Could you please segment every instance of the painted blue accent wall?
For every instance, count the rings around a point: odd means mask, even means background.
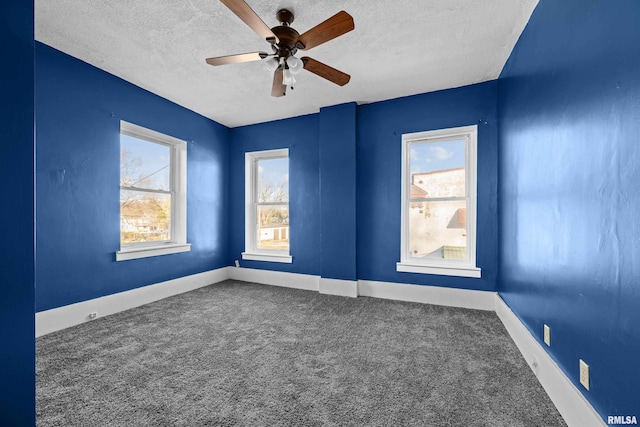
[[[353,281],[357,279],[356,266],[356,167],[356,120],[357,104],[352,103],[323,108],[320,111],[320,165],[321,241],[321,277]]]
[[[293,272],[346,280],[361,279],[496,291],[498,235],[497,199],[497,81],[361,106],[347,104],[324,108],[317,114],[231,129],[229,168],[230,172],[230,236],[229,263],[240,259],[244,247],[244,152],[283,148],[290,148],[290,208],[292,264],[251,261],[241,261],[241,265],[251,268]],[[402,273],[395,272],[400,255],[400,223],[401,137],[403,133],[462,126],[478,123],[478,264],[482,269],[482,279]]]
[[[35,426],[35,322],[34,299],[35,268],[34,249],[34,137],[33,133],[34,117],[34,46],[33,1],[3,0],[0,4],[0,43],[2,55],[6,59],[0,69],[0,92],[2,96],[0,106],[0,179],[4,183],[0,227],[4,243],[0,249],[0,425]]]
[[[320,233],[319,166],[319,131],[318,114],[293,118],[230,129],[229,156],[229,195],[230,235],[228,255],[229,266],[237,259],[243,267],[291,272],[315,275],[320,275]],[[293,258],[293,263],[289,264],[255,261],[243,261],[241,257],[245,244],[245,152],[289,148],[289,158],[290,253]],[[275,102],[286,101],[278,98]]]
[[[608,415],[640,415],[640,246],[640,167],[640,1],[571,0],[557,1],[541,0],[502,73],[499,83],[500,156],[500,233],[501,237],[499,293],[541,343],[544,323],[550,325],[552,346],[546,349],[605,420]],[[590,364],[591,390],[587,392],[579,383],[579,358]]]
[[[497,203],[497,81],[359,106],[357,120],[357,266],[359,279],[441,286],[492,291],[496,290],[498,236]],[[401,136],[406,133],[464,126],[478,124],[477,243],[477,265],[483,270],[481,279],[396,272],[396,262],[400,262],[401,196]]]
[[[228,129],[223,126],[114,76],[40,43],[36,43],[36,180],[37,260],[36,310],[40,311],[222,267],[227,265],[226,248],[228,237],[227,185]],[[119,120],[125,120],[187,141],[188,194],[187,199],[187,241],[192,244],[191,252],[116,262],[115,253],[119,248]]]

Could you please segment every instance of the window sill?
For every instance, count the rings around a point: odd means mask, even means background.
[[[289,255],[263,254],[265,253],[252,253],[242,252],[242,259],[245,260],[262,261],[282,263],[292,263],[292,257]]]
[[[171,254],[185,252],[189,252],[190,250],[191,244],[173,244],[164,244],[155,246],[128,248],[116,252],[116,261],[122,261],[141,258]]]
[[[396,263],[396,270],[399,272],[403,272],[438,275],[455,276],[477,278],[481,278],[481,269],[474,267],[439,267],[405,263]]]

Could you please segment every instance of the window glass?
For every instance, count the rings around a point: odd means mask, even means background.
[[[410,145],[410,157],[411,183],[417,187],[418,193],[424,192],[423,196],[428,198],[447,197],[465,197],[465,140],[454,140],[453,141],[431,142],[415,142]]]
[[[257,230],[257,248],[289,251],[289,242],[288,169],[288,158],[276,158],[274,159],[261,159],[256,161],[257,172],[257,204],[256,208]]]
[[[288,206],[266,206],[258,205],[257,210],[258,223],[257,226],[257,245],[259,249],[289,250],[289,210]]]
[[[402,189],[401,256],[396,270],[404,272],[480,277],[480,270],[476,265],[476,172],[477,126],[467,126],[456,128],[420,132],[402,135]]]
[[[414,258],[449,259],[466,259],[466,201],[465,140],[450,140],[452,141],[414,142],[410,144],[410,169],[411,173],[410,188],[409,231],[409,257]],[[452,198],[463,198],[456,200],[448,200]]]
[[[120,194],[120,225],[121,245],[144,242],[171,241],[171,208],[172,204],[171,183],[171,147],[126,135],[121,135],[120,180],[121,189]]]
[[[467,243],[466,220],[466,203],[463,199],[456,201],[416,202],[410,203],[409,241],[410,258],[450,259],[465,260]]]
[[[261,159],[257,160],[258,176],[258,203],[269,202],[288,202],[288,158],[276,158],[274,159]]]
[[[290,251],[289,171],[289,149],[274,149],[245,153],[245,250],[242,254],[243,259],[249,260],[288,263],[293,263]]]

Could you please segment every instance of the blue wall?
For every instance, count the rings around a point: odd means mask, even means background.
[[[229,266],[238,259],[243,267],[293,272],[320,276],[320,244],[319,149],[319,113],[289,119],[235,128],[230,130],[229,154],[229,198],[230,232],[228,259]],[[293,264],[286,264],[257,261],[243,261],[241,257],[245,244],[245,152],[289,148],[289,156],[290,252],[293,258]]]
[[[3,183],[3,206],[0,223],[4,243],[0,249],[0,424],[15,426],[35,425],[35,344],[34,283],[35,279],[34,240],[34,139],[33,134],[34,112],[34,97],[33,78],[34,74],[33,1],[4,0],[0,5],[0,43],[2,54],[5,60],[0,68],[0,92],[2,96],[0,107],[0,178]]]
[[[498,226],[497,215],[497,81],[414,96],[360,106],[358,110],[357,155],[357,259],[359,279],[453,287],[495,291],[497,271]],[[477,245],[477,264],[482,270],[482,279],[427,275],[396,272],[396,262],[400,261],[401,195],[401,135],[407,133],[462,126],[478,124]]]
[[[497,209],[497,81],[361,106],[349,104],[320,109],[319,114],[231,129],[230,156],[230,240],[229,263],[240,259],[244,246],[244,152],[290,147],[290,207],[292,264],[249,261],[241,261],[241,265],[248,267],[311,274],[333,279],[352,280],[361,279],[496,291],[498,231]],[[478,264],[482,269],[482,279],[426,275],[395,272],[400,255],[400,239],[401,137],[404,133],[460,126],[479,124],[478,157]]]
[[[44,45],[36,44],[37,142],[37,310],[43,310],[232,264],[244,249],[244,152],[280,148],[290,149],[291,265],[241,260],[243,266],[349,279],[362,279],[498,291],[539,340],[544,322],[553,328],[550,353],[578,387],[578,358],[591,365],[591,390],[582,392],[602,415],[640,415],[637,397],[640,369],[634,364],[640,352],[640,264],[637,184],[640,180],[640,30],[640,1],[566,0],[561,2],[541,0],[498,81],[365,105],[327,108],[316,114],[227,130],[222,126]],[[400,162],[402,133],[478,124],[478,264],[482,269],[481,280],[395,272],[400,253]],[[3,68],[0,83],[12,102],[4,104],[1,135],[15,143],[2,145],[2,170],[6,181],[17,183],[4,191],[15,208],[5,223],[4,234],[13,246],[2,255],[0,312],[14,320],[1,322],[3,341],[12,343],[13,353],[2,352],[2,380],[17,386],[1,392],[3,416],[11,407],[29,425],[33,419],[33,278],[33,240],[23,238],[33,224],[33,145],[29,129],[32,119],[32,7],[17,1],[2,5],[4,50],[20,67]],[[113,256],[118,247],[118,131],[120,118],[189,141],[188,237],[193,252],[116,263]],[[330,234],[332,210],[348,219],[340,225],[348,237],[354,234],[350,225],[355,217],[355,261],[352,244],[323,254],[321,242],[336,248],[341,233]],[[348,142],[348,149],[342,157],[338,146],[320,147],[337,136]],[[321,191],[326,178],[327,185],[348,182],[340,195]],[[332,273],[329,258],[350,261]],[[348,121],[336,120],[339,109],[348,107]],[[356,204],[348,203],[354,187]]]
[[[357,280],[356,251],[356,170],[356,120],[357,104],[351,103],[329,107],[320,109],[320,182],[321,252],[320,260],[322,277],[343,280]]]
[[[36,129],[37,139],[36,162],[36,210],[37,230],[36,249],[37,263],[36,310],[40,311],[222,267],[227,264],[227,187],[228,129],[223,126],[87,64],[37,42],[36,47]],[[119,248],[119,124],[121,119],[188,141],[187,241],[192,244],[191,252],[116,262],[115,253]]]
[[[552,346],[547,350],[601,415],[640,415],[640,369],[637,363],[640,352],[640,222],[637,215],[640,210],[640,53],[640,2],[633,0],[575,0],[553,1],[541,0],[504,69],[499,81],[500,159],[500,294],[536,337],[541,340],[544,322],[552,328]],[[591,390],[587,392],[579,383],[579,358],[590,364]]]

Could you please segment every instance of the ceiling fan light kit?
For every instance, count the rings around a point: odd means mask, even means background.
[[[336,84],[342,86],[348,83],[350,79],[349,75],[327,65],[308,57],[297,58],[295,54],[300,50],[308,50],[342,35],[354,29],[354,20],[346,11],[341,11],[301,35],[289,25],[294,21],[294,14],[286,9],[281,9],[275,14],[280,25],[269,28],[244,0],[220,0],[227,7],[260,36],[270,43],[273,53],[259,52],[231,55],[206,59],[207,63],[214,66],[261,60],[264,67],[267,71],[275,73],[272,88],[272,96],[276,97],[285,96],[287,86],[292,87],[296,80],[294,76],[304,69]]]
[[[274,72],[280,65],[278,59],[273,56],[269,56],[262,59],[262,61],[263,65],[266,70],[270,72]]]
[[[289,56],[286,60],[287,65],[292,74],[298,74],[304,68],[304,64],[302,60],[294,56]]]

